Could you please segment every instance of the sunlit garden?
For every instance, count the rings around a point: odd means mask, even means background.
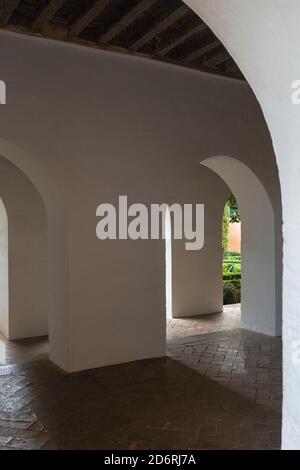
[[[240,212],[236,201],[233,195],[231,195],[228,200],[225,206],[223,219],[222,232],[223,266],[223,289],[224,305],[240,303],[241,299],[241,255],[240,251],[230,251],[233,245],[230,239],[231,233],[230,229],[233,224],[240,224]]]

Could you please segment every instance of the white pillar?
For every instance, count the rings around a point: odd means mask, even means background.
[[[214,31],[235,59],[255,92],[264,112],[271,134],[278,163],[282,191],[283,213],[284,255],[283,276],[283,378],[283,417],[282,446],[286,449],[300,449],[300,403],[298,398],[300,389],[300,366],[294,353],[300,338],[300,235],[300,186],[299,182],[300,170],[300,105],[291,104],[292,82],[300,79],[300,64],[299,60],[300,40],[299,28],[300,20],[300,4],[298,0],[253,0],[249,1],[229,0],[184,0]]]

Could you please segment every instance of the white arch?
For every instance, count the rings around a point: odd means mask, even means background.
[[[299,319],[300,299],[299,287],[300,271],[300,247],[299,242],[300,220],[299,216],[300,194],[299,178],[300,166],[300,138],[299,129],[300,115],[299,106],[291,104],[291,84],[300,77],[299,55],[300,45],[299,25],[300,19],[300,4],[298,0],[254,0],[248,1],[230,0],[184,0],[211,28],[222,41],[238,64],[249,82],[260,103],[273,139],[279,171],[283,204],[283,250],[284,254],[283,271],[283,414],[282,447],[286,449],[300,449],[300,402],[297,398],[300,387],[300,371],[298,361],[294,361],[294,346],[300,339],[300,323]]]
[[[49,176],[43,167],[43,160],[33,153],[22,146],[6,139],[0,136],[0,156],[6,159],[14,164],[16,168],[23,172],[24,174],[33,185],[39,193],[48,216],[50,216],[51,211],[57,212],[59,207],[62,212],[64,210],[63,203],[60,197],[54,182]]]
[[[14,165],[16,171],[23,174],[23,182],[27,179],[38,194],[41,203],[40,208],[44,210],[46,221],[46,236],[41,239],[47,238],[48,249],[47,254],[48,276],[47,299],[40,289],[36,289],[36,293],[40,296],[41,306],[45,306],[49,315],[48,319],[49,345],[49,357],[68,371],[69,367],[65,337],[68,319],[65,313],[68,307],[68,284],[67,271],[68,255],[66,229],[66,217],[64,201],[54,179],[49,177],[43,165],[43,156],[39,159],[30,149],[0,137],[0,157]],[[38,331],[33,330],[27,322],[27,331],[9,333],[10,339],[38,335],[46,334],[46,328]],[[14,186],[11,184],[7,186],[8,193],[3,199],[8,215],[8,227],[13,229],[11,222],[9,202],[15,199],[13,194]],[[9,259],[10,265],[9,273],[13,272],[12,266],[17,266]],[[10,298],[10,307],[9,319],[13,310]],[[32,220],[35,224],[39,218],[33,216]],[[34,277],[30,276],[31,284],[34,285]],[[5,174],[0,172],[5,182]],[[19,326],[21,324],[16,320],[15,325]],[[28,289],[23,289],[25,296]],[[13,296],[15,300],[21,296]],[[19,309],[21,314],[25,310]],[[1,197],[3,192],[3,185],[1,191]],[[40,242],[35,247],[39,248]],[[30,222],[26,225],[30,228]],[[19,315],[13,315],[17,319]],[[42,294],[45,298],[41,300]],[[36,270],[35,275],[40,271]],[[29,253],[27,249],[27,258]]]
[[[242,251],[243,255],[242,280],[242,297],[241,326],[247,329],[271,335],[281,335],[281,324],[280,313],[277,307],[276,290],[275,236],[275,225],[273,208],[267,192],[255,174],[247,166],[236,159],[225,156],[215,156],[202,161],[201,164],[209,168],[219,175],[230,188],[237,198],[242,217]]]
[[[10,161],[0,155],[0,251],[1,255],[0,278],[0,331],[9,339],[15,339],[34,336],[46,335],[48,331],[48,284],[47,228],[47,220],[45,208],[40,194],[25,174]]]
[[[32,155],[20,146],[0,136],[0,193],[7,216],[7,267],[4,263],[1,268],[3,279],[0,296],[7,294],[8,298],[2,313],[1,332],[9,339],[14,339],[48,334],[48,284],[47,223],[47,215],[51,193],[56,193],[50,188],[50,184],[40,166]],[[4,213],[2,209],[2,220],[4,220]],[[5,285],[5,279],[7,279],[7,289]]]

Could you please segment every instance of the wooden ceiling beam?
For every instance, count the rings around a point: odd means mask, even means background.
[[[240,72],[240,70],[236,63],[234,62],[230,63],[229,62],[226,66],[226,72],[231,73]]]
[[[34,20],[32,24],[32,28],[36,31],[42,31],[47,24],[48,24],[63,5],[65,2],[65,0],[50,0],[46,7],[42,9],[42,10],[37,16]]]
[[[17,7],[20,2],[20,0],[3,0],[1,1],[0,12],[0,24],[2,25],[6,25],[11,17],[14,11]]]
[[[121,52],[135,56],[146,57],[191,68],[195,68],[203,71],[245,80],[242,73],[219,41],[212,36],[211,42],[207,44],[208,34],[204,34],[207,27],[207,33],[211,34],[209,29],[201,20],[190,29],[180,33],[176,32],[176,27],[171,28],[179,19],[185,17],[180,27],[189,28],[188,19],[185,15],[189,13],[189,9],[183,4],[176,8],[159,22],[151,26],[151,14],[146,10],[155,8],[156,0],[140,0],[138,4],[134,1],[135,7],[130,4],[128,12],[106,32],[98,38],[81,37],[80,33],[99,16],[100,20],[106,13],[105,9],[114,0],[94,0],[88,2],[91,7],[82,9],[78,19],[68,28],[67,24],[63,24],[52,20],[67,0],[49,0],[44,3],[45,7],[40,8],[35,2],[30,12],[32,19],[31,24],[23,25],[23,14],[17,15],[18,12],[22,13],[22,9],[17,9],[22,0],[0,0],[0,27],[6,30],[65,41],[114,52]],[[140,37],[132,47],[128,47],[125,40],[117,46],[110,42],[119,34],[124,31],[130,26],[134,26],[140,20],[145,20],[146,24]],[[170,30],[170,32],[161,44],[157,44],[156,51],[143,51],[142,46],[153,39],[159,37],[162,32]],[[175,58],[167,54],[182,44],[195,48],[190,54],[182,52]],[[12,24],[12,14],[14,20],[16,24]],[[225,65],[218,69],[219,64]]]
[[[97,50],[108,50],[108,51],[121,53],[132,56],[142,57],[154,60],[162,61],[161,57],[131,50],[127,48],[113,45],[112,44],[102,45],[98,42],[83,39],[79,37],[80,38],[70,38],[70,42]],[[228,72],[216,69],[209,69],[201,64],[185,64],[182,60],[178,60],[166,57],[167,58],[163,58],[163,62],[169,63],[183,67],[201,71],[214,75],[223,76],[228,76]],[[61,27],[59,27],[57,32],[56,25],[51,24],[43,31],[42,36],[45,38],[59,40],[69,40],[65,36],[65,27],[61,32]],[[40,33],[34,32],[32,28],[24,27],[24,26],[8,24],[3,29],[21,34],[28,35],[35,37],[41,37]],[[245,79],[241,72],[238,69],[236,73],[229,75],[232,78],[240,81]]]
[[[130,10],[130,11],[105,33],[99,37],[99,42],[103,43],[103,44],[111,42],[114,38],[132,24],[141,15],[148,9],[153,6],[156,0],[142,0],[140,3]]]
[[[186,63],[190,63],[197,59],[202,57],[207,53],[220,46],[220,44],[219,40],[216,40],[212,42],[191,53],[190,54],[183,58],[183,62]]]
[[[164,31],[178,20],[189,12],[189,10],[186,5],[182,5],[169,15],[165,19],[161,21],[152,28],[134,43],[131,47],[134,50],[138,50],[144,45],[162,32]]]
[[[210,68],[211,67],[215,67],[231,59],[231,58],[227,51],[226,50],[222,52],[213,56],[207,60],[205,61],[203,65]]]
[[[79,36],[82,31],[94,20],[97,18],[110,2],[112,0],[97,0],[90,9],[89,9],[80,17],[71,26],[69,30],[69,36],[74,37],[75,37]]]
[[[156,50],[156,54],[162,57],[166,55],[171,51],[184,42],[192,37],[193,35],[198,34],[206,30],[207,28],[206,24],[202,23],[202,24],[196,26],[190,30],[186,33],[178,37],[170,43],[157,51]]]

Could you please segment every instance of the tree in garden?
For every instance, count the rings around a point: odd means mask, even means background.
[[[239,208],[235,197],[233,194],[231,194],[228,200],[228,202],[230,210],[230,223],[240,222],[241,221]]]
[[[222,226],[222,248],[224,253],[228,250],[229,236],[229,227],[230,223],[240,222],[241,221],[239,209],[237,202],[233,194],[231,194],[228,199],[225,206],[224,211]]]

